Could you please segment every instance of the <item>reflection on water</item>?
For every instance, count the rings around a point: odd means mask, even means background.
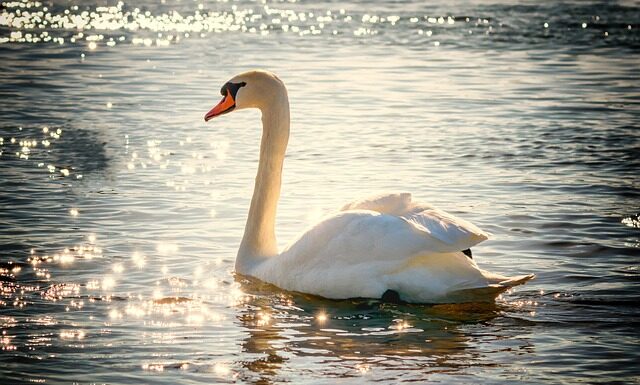
[[[305,373],[326,376],[357,377],[365,375],[369,380],[379,377],[371,370],[390,370],[413,371],[418,367],[423,369],[413,379],[419,379],[431,372],[454,371],[467,365],[472,356],[466,351],[471,341],[459,328],[459,324],[488,322],[499,315],[503,304],[469,304],[426,306],[392,304],[363,299],[344,301],[333,301],[307,295],[284,292],[270,285],[241,278],[242,289],[251,296],[237,316],[242,325],[248,330],[249,336],[243,340],[243,351],[255,355],[255,359],[242,364],[251,371],[245,379],[253,381],[285,380],[280,370],[286,372],[283,363],[289,360],[289,355],[305,359]],[[402,379],[408,379],[413,375],[405,373]]]
[[[457,4],[359,3],[330,4],[289,2],[164,2],[4,2],[0,11],[0,239],[0,383],[327,383],[398,382],[489,383],[628,382],[638,378],[638,234],[640,85],[636,71],[640,10],[635,3],[505,4],[501,1]],[[509,275],[532,271],[538,279],[488,304],[422,306],[383,303],[373,300],[331,301],[282,290],[232,273],[248,207],[258,158],[259,115],[247,111],[205,126],[201,116],[217,101],[220,84],[237,72],[254,67],[267,67],[286,80],[291,98],[292,128],[278,218],[279,239],[285,242],[316,218],[369,191],[401,189],[474,222],[495,236],[474,250],[474,256],[484,268]]]

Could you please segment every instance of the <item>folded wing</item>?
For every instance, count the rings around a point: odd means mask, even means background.
[[[342,211],[357,210],[369,210],[399,217],[414,227],[416,231],[422,233],[425,237],[436,238],[439,242],[438,252],[451,252],[465,250],[487,239],[488,235],[476,226],[469,222],[425,203],[413,202],[411,194],[407,192],[399,192],[373,196],[355,201],[343,206]]]

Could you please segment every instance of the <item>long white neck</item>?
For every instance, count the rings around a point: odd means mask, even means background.
[[[278,254],[277,242],[275,235],[275,222],[278,199],[280,195],[282,170],[289,134],[290,123],[289,104],[286,89],[282,88],[261,107],[263,129],[258,170],[255,182],[255,186],[244,234],[236,260],[236,271],[241,274],[249,273],[252,268],[267,258]]]

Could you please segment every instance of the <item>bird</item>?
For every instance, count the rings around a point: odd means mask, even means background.
[[[233,111],[253,108],[261,111],[262,131],[258,169],[246,224],[235,262],[235,274],[250,276],[288,291],[304,293],[331,299],[369,298],[392,302],[435,304],[443,303],[492,302],[501,293],[514,286],[523,284],[535,276],[531,274],[508,277],[478,268],[470,248],[489,238],[486,233],[471,223],[430,205],[416,201],[410,192],[395,191],[362,198],[349,203],[308,228],[284,249],[278,250],[275,232],[276,210],[281,191],[282,170],[290,132],[290,113],[288,92],[283,81],[274,73],[263,70],[251,70],[234,76],[221,87],[222,99],[204,117],[205,122]]]

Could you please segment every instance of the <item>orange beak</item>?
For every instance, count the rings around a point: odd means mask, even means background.
[[[231,93],[232,92],[227,92],[223,99],[206,114],[204,118],[205,122],[215,117],[232,111],[235,107],[235,101]]]

